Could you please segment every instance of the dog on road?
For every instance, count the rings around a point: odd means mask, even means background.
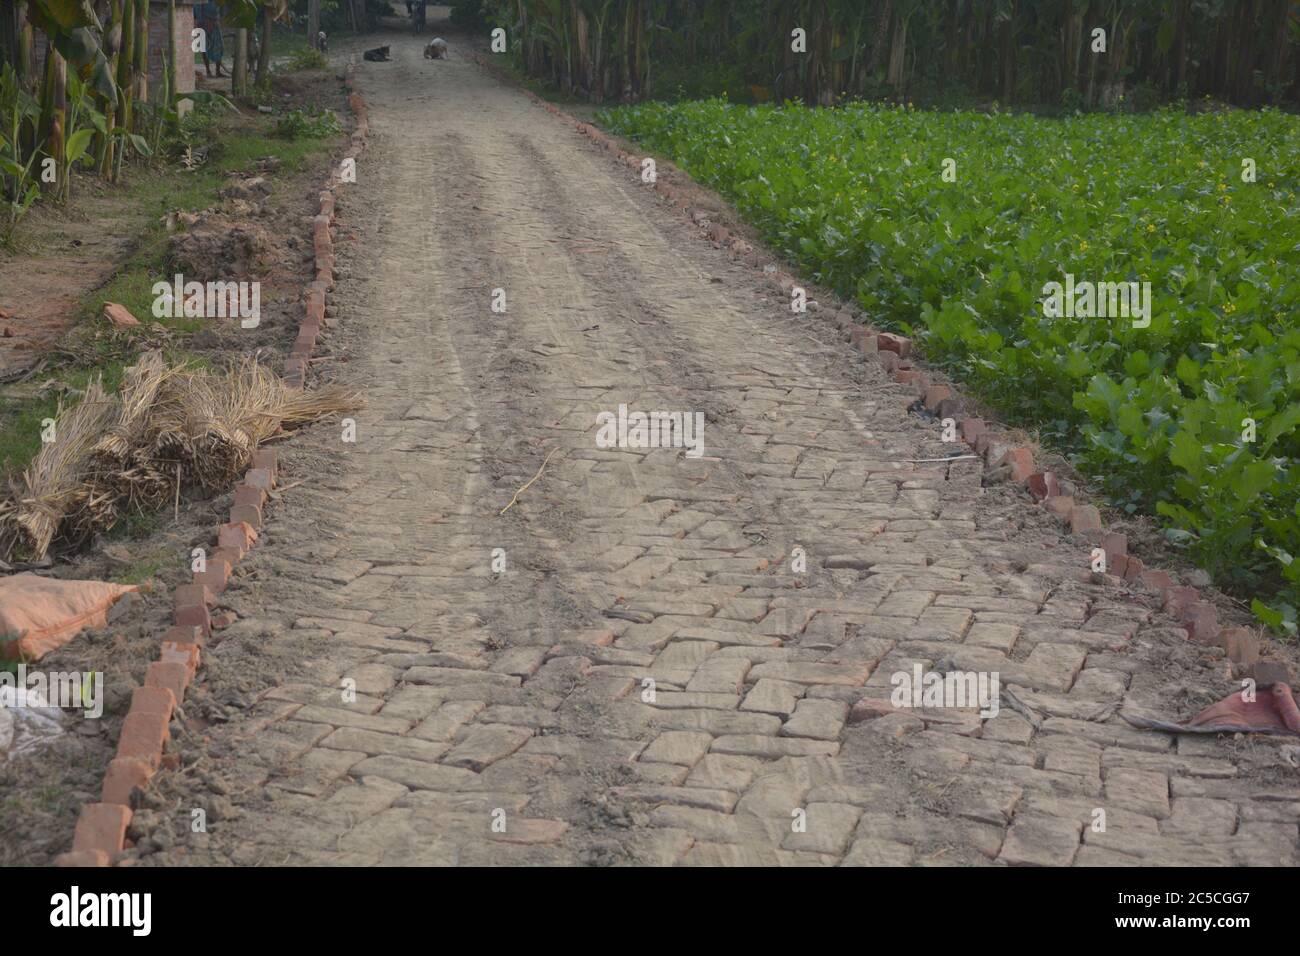
[[[447,58],[448,50],[447,43],[441,38],[434,38],[424,47],[423,56],[427,59],[443,59]]]

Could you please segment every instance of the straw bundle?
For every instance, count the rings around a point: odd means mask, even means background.
[[[170,497],[174,483],[173,471],[150,459],[144,449],[152,442],[151,431],[158,408],[158,394],[163,385],[180,371],[182,367],[169,367],[158,350],[143,353],[135,365],[127,369],[119,393],[120,411],[118,419],[96,444],[92,452],[95,469],[103,485],[124,501],[126,510],[148,511],[156,509]]]
[[[109,397],[98,381],[90,385],[81,404],[57,414],[56,441],[44,446],[6,500],[0,500],[0,555],[24,554],[36,559],[44,556],[56,537],[76,545],[111,527],[128,511],[154,511],[177,492],[177,481],[214,493],[226,489],[249,465],[257,446],[285,426],[298,426],[364,404],[359,392],[334,386],[309,393],[286,389],[278,377],[252,357],[226,371],[169,367],[158,352],[148,352],[127,371],[121,390]]]
[[[77,505],[90,473],[92,451],[96,442],[115,422],[120,410],[116,400],[106,395],[98,379],[88,385],[81,403],[68,410],[60,410],[55,420],[55,440],[44,445],[24,473],[16,493],[14,521],[18,547],[34,557],[41,557],[47,552],[65,515]],[[117,517],[101,511],[102,516],[112,521]]]

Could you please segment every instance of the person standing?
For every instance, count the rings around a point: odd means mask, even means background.
[[[206,75],[213,76],[211,65],[215,64],[217,77],[223,77],[222,66],[224,54],[220,19],[221,13],[218,3],[208,0],[195,6],[195,15],[197,26],[205,31],[205,48],[203,57]]]

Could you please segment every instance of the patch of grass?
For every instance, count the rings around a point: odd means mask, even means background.
[[[156,551],[147,556],[140,558],[125,568],[110,575],[111,580],[116,583],[128,585],[141,585],[156,578],[162,571],[166,563],[166,558],[161,556]]]
[[[284,66],[288,72],[328,69],[329,63],[327,56],[314,48],[305,45],[300,49],[295,51]]]

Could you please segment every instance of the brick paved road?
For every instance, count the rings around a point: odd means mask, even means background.
[[[293,677],[210,727],[197,770],[173,786],[216,812],[208,831],[145,857],[153,862],[327,863],[1295,864],[1299,803],[1274,747],[1137,732],[1115,715],[1121,706],[1177,717],[1229,689],[1223,665],[1199,656],[1148,597],[1077,581],[1088,554],[1012,490],[981,488],[977,463],[909,464],[946,453],[934,425],[906,412],[898,387],[845,352],[816,314],[795,315],[748,271],[705,243],[603,151],[463,58],[429,64],[412,38],[394,45],[395,62],[361,69],[376,139],[341,206],[339,316],[324,374],[369,387],[354,446],[324,426],[282,448],[292,487],[273,511],[270,530],[225,600],[242,617],[207,656],[210,703],[258,684],[259,656],[293,649]],[[928,669],[998,671],[1008,692],[992,720],[966,708],[884,713],[892,675],[918,662]],[[619,407],[705,412],[704,455],[597,448],[596,415]],[[504,517],[498,513],[551,453],[545,472]],[[506,290],[507,314],[488,310],[492,289]],[[161,818],[145,812],[134,825],[144,838]],[[807,571],[792,569],[794,548],[807,551]],[[343,702],[343,680],[355,682],[356,702]]]

